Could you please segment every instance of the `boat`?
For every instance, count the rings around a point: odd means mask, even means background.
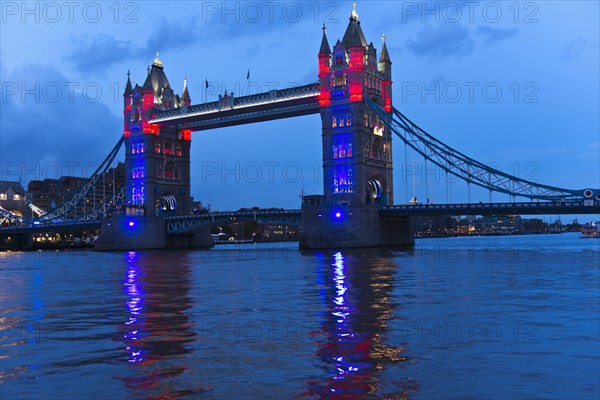
[[[585,225],[582,227],[581,234],[580,238],[600,238],[600,221],[596,221]]]

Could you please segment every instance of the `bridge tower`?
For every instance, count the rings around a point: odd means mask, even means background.
[[[95,243],[95,250],[117,250],[152,249],[170,247],[211,247],[213,243],[208,229],[199,229],[184,236],[171,237],[166,234],[166,216],[192,214],[192,199],[190,193],[190,155],[191,131],[180,129],[176,126],[160,127],[149,122],[157,111],[188,108],[191,102],[185,78],[181,96],[174,94],[157,53],[143,85],[132,86],[129,74],[124,93],[124,120],[126,187],[126,201],[128,205],[142,207],[144,214],[134,212],[127,206],[124,213],[106,217],[102,221],[101,234]]]
[[[174,127],[160,127],[148,122],[157,111],[190,106],[191,102],[185,78],[181,96],[175,94],[165,74],[162,63],[157,53],[143,85],[132,87],[129,75],[124,93],[124,124],[127,203],[132,205],[143,206],[147,215],[179,215],[192,213],[192,199],[190,195],[190,155],[191,131],[178,130]]]
[[[379,59],[374,44],[366,41],[357,12],[354,7],[344,36],[331,49],[326,34],[325,25],[318,55],[319,65],[319,98],[322,123],[322,140],[324,196],[308,196],[303,199],[300,247],[304,249],[394,246],[392,247],[414,244],[414,237],[411,225],[407,218],[391,218],[379,215],[379,207],[393,204],[392,145],[392,133],[366,103],[366,98],[381,106],[387,113],[392,113],[392,95],[391,60],[387,49],[385,35]]]
[[[384,36],[381,54],[378,61],[376,50],[372,42],[367,44],[356,10],[353,8],[348,25],[342,40],[337,40],[331,52],[324,27],[321,45],[318,56],[319,60],[319,79],[322,128],[324,193],[326,205],[356,205],[375,204],[380,206],[393,204],[392,158],[391,154],[392,142],[391,132],[363,100],[368,97],[391,114],[392,109],[391,90],[391,62],[387,49]]]

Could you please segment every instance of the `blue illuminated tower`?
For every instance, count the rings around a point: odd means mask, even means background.
[[[391,93],[391,61],[387,50],[384,35],[381,56],[377,61],[377,52],[372,42],[368,44],[363,33],[355,8],[351,15],[348,26],[342,40],[337,42],[331,51],[324,28],[319,55],[319,77],[322,126],[324,193],[326,205],[363,205],[367,204],[386,205],[393,204],[392,151],[392,139],[390,131],[364,101],[368,97],[390,114],[392,110]]]
[[[191,131],[178,130],[174,127],[162,127],[148,122],[157,111],[190,106],[191,102],[185,79],[181,97],[175,95],[165,74],[163,66],[157,54],[142,86],[136,85],[133,89],[128,73],[128,78],[124,94],[124,131],[126,155],[125,159],[126,171],[126,200],[128,204],[145,207],[146,215],[179,215],[192,213],[192,200],[190,194],[190,155]]]
[[[405,217],[380,216],[380,206],[393,205],[392,142],[391,132],[367,103],[367,99],[378,105],[388,114],[392,114],[392,95],[391,62],[384,37],[379,60],[373,43],[367,43],[356,10],[353,9],[343,38],[330,48],[324,26],[319,55],[319,97],[322,126],[322,139],[324,196],[305,196],[301,209],[302,225],[300,236],[300,247],[304,249],[366,247],[390,247],[414,243],[414,237],[409,219]]]

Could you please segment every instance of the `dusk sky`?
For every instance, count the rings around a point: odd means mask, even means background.
[[[1,180],[28,180],[71,174],[90,174],[123,134],[122,95],[129,69],[133,83],[143,84],[147,68],[158,52],[173,90],[180,94],[187,75],[192,105],[213,100],[226,89],[240,95],[317,81],[317,58],[324,21],[331,46],[344,35],[353,2],[98,2],[1,2],[0,60],[1,100],[0,148]],[[384,32],[393,66],[393,105],[432,135],[483,163],[490,163],[507,172],[555,186],[577,189],[600,187],[600,125],[599,5],[598,1],[482,2],[438,2],[358,1],[356,7],[366,39],[380,51]],[[192,143],[192,193],[195,198],[220,210],[250,206],[299,208],[299,192],[322,193],[320,116],[315,115],[193,133]],[[396,204],[407,201],[403,172],[404,147],[398,138],[393,149]],[[446,185],[440,181],[429,195],[437,203],[446,202]],[[453,201],[466,201],[466,185],[453,184]],[[418,182],[417,197],[425,198],[424,184]],[[487,193],[475,191],[476,200],[487,200]],[[508,201],[507,196],[495,195],[494,201]],[[256,165],[262,166],[257,178]]]

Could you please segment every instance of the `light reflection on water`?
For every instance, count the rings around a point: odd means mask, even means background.
[[[415,399],[476,398],[497,399],[530,397],[596,399],[600,393],[597,382],[600,361],[599,320],[600,246],[572,235],[550,235],[519,238],[470,238],[421,241],[413,252],[366,250],[298,253],[295,243],[272,246],[223,247],[206,252],[159,252],[92,253],[10,254],[0,260],[0,399],[171,398],[208,399],[253,398],[408,398]]]
[[[309,388],[305,395],[320,398],[364,398],[385,396],[389,398],[407,398],[418,389],[418,384],[411,379],[397,375],[393,385],[388,382],[382,383],[381,372],[393,364],[408,366],[409,358],[401,354],[406,353],[406,348],[388,343],[386,336],[388,324],[396,306],[390,296],[393,289],[393,274],[395,267],[390,257],[383,257],[377,252],[369,251],[365,254],[354,252],[342,252],[338,251],[326,257],[319,253],[316,259],[321,261],[319,267],[320,280],[324,286],[323,304],[328,310],[323,319],[320,333],[326,339],[318,344],[317,356],[321,358],[325,375],[322,379],[309,381]]]
[[[204,391],[208,388],[190,376],[190,358],[194,350],[195,333],[188,313],[192,300],[189,296],[191,283],[189,258],[185,254],[152,252],[145,254],[131,251],[124,256],[127,268],[122,288],[128,299],[125,301],[128,316],[122,327],[123,331],[122,339],[127,352],[128,362],[133,369],[120,378],[124,381],[130,395],[134,398],[169,398],[196,394]]]

